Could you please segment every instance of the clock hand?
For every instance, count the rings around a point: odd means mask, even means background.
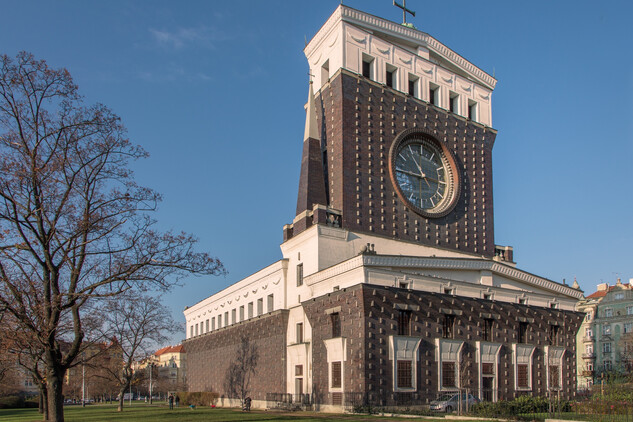
[[[411,147],[411,145],[409,145],[409,149],[411,153],[411,157],[418,169],[420,173],[420,176],[425,177],[425,175],[421,167],[415,159],[415,155],[412,150]]]

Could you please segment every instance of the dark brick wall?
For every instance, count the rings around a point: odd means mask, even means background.
[[[286,348],[286,333],[288,318],[288,310],[279,310],[266,315],[184,341],[187,352],[187,382],[189,391],[214,391],[224,396],[224,381],[227,368],[234,360],[236,351],[242,336],[246,336],[257,345],[259,356],[259,362],[256,374],[252,381],[251,396],[253,400],[265,400],[266,393],[273,392],[285,392],[286,368],[285,364]]]
[[[319,110],[323,145],[326,149],[327,189],[330,206],[343,212],[341,227],[438,247],[460,250],[490,257],[494,255],[494,230],[492,176],[492,152],[496,131],[354,74],[341,70],[319,91],[316,103]],[[452,151],[456,159],[462,187],[460,196],[454,210],[444,218],[424,218],[409,209],[397,196],[388,171],[389,150],[396,136],[405,129],[414,127],[425,129]]]
[[[575,358],[576,348],[575,337],[583,316],[577,312],[557,310],[432,293],[366,285],[359,285],[302,303],[313,328],[313,372],[315,393],[322,398],[327,397],[328,389],[326,351],[323,340],[331,337],[331,321],[325,310],[341,306],[341,335],[348,338],[348,353],[345,368],[345,391],[369,393],[376,399],[389,396],[392,392],[392,363],[389,359],[389,335],[397,335],[397,312],[393,304],[409,305],[418,311],[412,311],[411,335],[423,338],[419,349],[418,378],[417,390],[421,399],[428,401],[436,399],[438,386],[438,365],[436,359],[435,339],[442,337],[443,309],[459,310],[463,313],[456,317],[455,339],[465,340],[463,369],[467,371],[464,378],[473,392],[478,389],[478,376],[476,358],[476,340],[484,341],[482,334],[484,318],[494,315],[493,342],[503,343],[498,370],[498,399],[510,399],[523,393],[515,393],[512,354],[512,344],[517,342],[519,320],[530,321],[526,343],[536,346],[533,361],[533,395],[546,395],[546,367],[544,359],[545,346],[549,344],[548,335],[550,324],[560,324],[559,345],[566,348],[563,369],[563,397],[571,397],[575,390]]]

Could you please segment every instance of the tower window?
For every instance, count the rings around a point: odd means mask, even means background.
[[[411,312],[407,310],[400,310],[398,317],[398,335],[403,336],[410,336],[411,334],[410,321],[411,323]]]
[[[386,69],[386,77],[385,81],[387,86],[392,88],[396,88],[395,83],[396,82],[397,68],[391,65],[387,64]]]
[[[248,305],[248,317],[249,319],[253,317],[253,302],[249,302]]]
[[[296,285],[298,286],[302,286],[303,284],[303,264],[301,263],[297,265],[296,270]]]
[[[397,360],[397,388],[413,388],[412,381],[413,378],[412,373],[413,368],[411,360]]]
[[[477,102],[470,100],[468,102],[468,119],[474,121],[478,121],[477,110]]]
[[[433,104],[434,105],[439,106],[439,100],[440,102],[439,93],[439,86],[432,83],[430,83],[429,86],[429,103]]]
[[[409,74],[408,83],[408,94],[412,96],[417,97],[418,87],[419,83],[419,79],[416,75]]]
[[[244,321],[245,314],[244,311],[245,310],[243,304],[239,309],[239,322]]]
[[[269,294],[267,298],[267,306],[268,312],[272,312],[274,309],[274,296],[273,294]]]
[[[235,324],[237,322],[236,319],[236,309],[232,309],[231,314],[232,319],[231,320],[232,322],[230,323]]]
[[[553,346],[558,346],[559,342],[559,337],[560,327],[557,325],[550,325],[549,330],[549,344]]]
[[[362,75],[363,77],[372,79],[373,77],[373,66],[374,58],[368,55],[364,54],[363,53],[362,62]]]
[[[329,59],[324,62],[321,68],[321,85],[323,85],[328,81],[330,76],[329,73]]]
[[[331,387],[334,388],[341,388],[342,384],[342,366],[340,361],[336,361],[338,362],[332,362],[331,365]]]
[[[263,314],[263,298],[259,298],[257,302],[257,314],[258,316]]]
[[[459,113],[459,95],[453,92],[450,92],[449,97],[449,108],[450,112],[455,113]]]

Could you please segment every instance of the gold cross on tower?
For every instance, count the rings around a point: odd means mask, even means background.
[[[406,0],[402,0],[402,5],[401,5],[394,0],[393,1],[393,5],[403,10],[403,23],[401,24],[408,26],[406,22],[406,13],[408,13],[415,17],[415,12],[406,8]]]

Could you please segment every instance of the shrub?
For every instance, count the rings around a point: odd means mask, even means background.
[[[180,403],[184,406],[194,405],[195,406],[210,406],[215,404],[219,396],[217,392],[179,392],[175,394],[177,394],[180,399]]]

